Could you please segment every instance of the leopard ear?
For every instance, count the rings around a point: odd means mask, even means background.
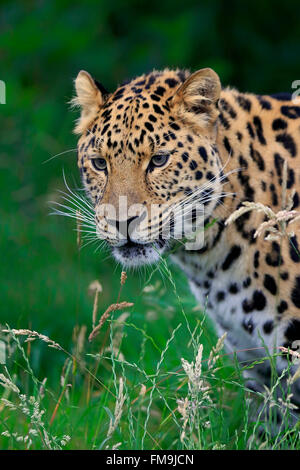
[[[81,70],[78,74],[75,80],[75,84],[76,96],[71,101],[71,105],[81,107],[81,115],[76,124],[74,131],[77,134],[82,134],[91,123],[100,107],[104,104],[105,97],[108,94],[102,85],[95,81],[88,72]]]
[[[178,89],[172,100],[172,105],[178,107],[178,111],[183,119],[185,117],[189,120],[196,121],[203,126],[214,123],[218,115],[218,111],[216,107],[216,103],[219,98],[221,90],[221,85],[219,77],[211,68],[206,68],[198,71],[189,76],[183,84]]]

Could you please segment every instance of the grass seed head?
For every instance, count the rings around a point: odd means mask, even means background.
[[[99,323],[93,330],[89,336],[89,341],[92,341],[99,333],[103,325],[113,311],[120,310],[124,308],[132,307],[134,304],[130,302],[123,301],[123,302],[112,304],[110,305],[100,318]]]
[[[123,410],[124,405],[126,397],[125,393],[123,391],[124,387],[124,383],[122,378],[120,378],[119,385],[118,395],[116,401],[114,413],[114,419],[111,419],[110,422],[107,437],[110,438],[113,433],[118,426],[122,416]]]
[[[6,329],[1,331],[5,332],[3,333],[8,333],[13,335],[16,336],[27,336],[26,342],[31,341],[37,339],[39,339],[44,342],[50,347],[55,348],[53,349],[63,350],[63,349],[59,344],[55,342],[45,335],[38,333],[38,332],[27,329]]]
[[[127,275],[125,271],[122,271],[121,274],[121,278],[120,282],[122,286],[125,284],[127,277]]]

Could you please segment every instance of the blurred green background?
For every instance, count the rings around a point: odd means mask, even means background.
[[[73,92],[73,80],[80,69],[86,69],[108,89],[112,90],[125,79],[156,68],[179,67],[195,70],[209,66],[218,71],[223,84],[262,94],[291,90],[292,81],[300,78],[300,49],[299,2],[279,0],[242,2],[237,0],[181,1],[170,0],[145,2],[138,0],[121,1],[87,0],[81,3],[74,0],[2,1],[0,19],[1,80],[5,81],[7,89],[6,105],[0,105],[1,132],[0,167],[1,206],[0,211],[1,249],[0,324],[9,323],[11,327],[28,327],[49,335],[69,349],[71,343],[73,327],[77,324],[91,325],[92,300],[87,294],[88,284],[98,278],[105,287],[99,307],[102,312],[110,302],[116,301],[120,270],[112,261],[89,246],[78,252],[73,221],[50,215],[48,200],[58,199],[57,190],[64,188],[62,173],[64,169],[68,181],[73,187],[80,184],[77,172],[75,151],[65,153],[45,163],[51,156],[76,148],[76,137],[71,133],[76,114],[67,108]],[[152,334],[162,346],[178,320],[165,313],[175,300],[168,287],[152,307],[159,313]],[[147,273],[130,274],[124,290],[123,299],[137,301],[132,322],[144,326],[148,307],[139,296]],[[194,302],[187,290],[185,281],[176,271],[175,276],[189,315],[192,319]],[[48,350],[39,348],[33,357],[34,366],[47,367]],[[127,348],[135,348],[134,342],[127,342]]]

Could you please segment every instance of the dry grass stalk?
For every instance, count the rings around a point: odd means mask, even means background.
[[[118,442],[118,443],[113,445],[112,448],[112,450],[118,450],[118,449],[122,444],[122,442]]]
[[[39,390],[39,394],[42,400],[43,397],[44,399],[45,394],[45,390],[47,379],[47,377],[45,377],[41,383]]]
[[[70,436],[64,435],[60,438],[50,434],[46,427],[44,419],[45,410],[41,408],[40,397],[36,398],[33,396],[29,396],[22,394],[18,390],[19,403],[17,404],[13,403],[8,400],[4,399],[1,400],[3,404],[11,410],[20,411],[26,419],[28,427],[28,430],[26,436],[19,435],[16,433],[11,433],[7,431],[1,435],[14,438],[19,442],[26,443],[26,450],[28,450],[32,443],[32,438],[40,438],[44,446],[49,450],[60,450],[70,440]]]
[[[225,338],[226,340],[227,333],[225,332],[218,340],[216,346],[213,346],[210,352],[209,358],[208,361],[208,368],[211,369],[216,363],[220,356],[219,352],[223,349]]]
[[[80,356],[84,349],[84,345],[87,328],[86,324],[81,326],[77,325],[76,325],[73,330],[72,338],[76,348],[76,356]]]
[[[295,358],[295,359],[294,363],[299,364],[300,358],[300,353],[282,346],[278,348],[284,353],[289,354],[293,357]],[[296,371],[292,377],[289,377],[288,382],[290,385],[300,378],[300,364]]]
[[[139,394],[141,397],[144,397],[147,391],[146,387],[143,383],[141,386],[141,388]]]
[[[20,393],[20,391],[16,385],[7,377],[4,374],[0,373],[0,385],[5,388],[8,389],[9,389],[17,393]]]
[[[112,338],[112,344],[105,348],[105,352],[113,352],[120,362],[125,360],[125,358],[123,354],[120,349],[123,337],[124,324],[129,316],[129,312],[123,312],[118,318],[115,322],[114,329],[114,334]]]
[[[55,342],[45,335],[39,334],[38,332],[26,329],[14,329],[8,330],[10,329],[3,329],[5,330],[1,330],[5,333],[12,333],[16,336],[27,336],[27,338],[24,342],[30,342],[36,340],[34,339],[39,339],[48,344],[49,347],[54,348],[59,350],[63,350],[63,349],[59,344]]]
[[[116,402],[114,413],[114,417],[113,421],[111,418],[108,431],[107,438],[110,438],[113,433],[117,427],[119,423],[122,416],[124,403],[125,403],[126,396],[123,392],[124,386],[123,380],[124,379],[120,378],[118,396]]]
[[[181,414],[183,422],[182,429],[180,436],[180,440],[183,444],[186,434],[186,428],[189,418],[189,411],[188,413],[189,405],[189,401],[187,396],[184,400],[182,399],[178,399],[177,402],[178,406],[177,408],[179,413]]]
[[[294,199],[295,190],[292,191],[287,199],[287,189],[288,167],[287,161],[284,159],[283,167],[282,190],[282,197],[281,210],[276,213],[269,207],[261,203],[256,203],[247,201],[243,202],[241,207],[232,213],[225,222],[225,225],[228,225],[235,221],[244,214],[250,211],[262,212],[267,216],[268,220],[259,225],[254,235],[254,239],[267,231],[270,232],[265,238],[265,240],[270,241],[277,240],[286,235],[290,237],[295,234],[292,232],[286,233],[286,227],[300,220],[300,212],[292,209],[294,202],[293,197]]]
[[[272,240],[277,239],[281,237],[286,234],[284,229],[286,225],[293,223],[300,218],[299,212],[294,210],[290,210],[290,208],[287,208],[276,213],[269,207],[264,205],[261,203],[257,203],[245,201],[242,206],[231,214],[226,221],[224,225],[229,225],[235,221],[241,216],[246,213],[250,211],[262,212],[267,216],[269,220],[261,223],[254,234],[254,238],[259,236],[267,230],[274,233],[274,235],[269,234],[264,240]],[[275,226],[278,224],[283,230],[278,230]]]
[[[294,404],[291,401],[293,394],[291,393],[287,395],[286,395],[283,400],[281,397],[274,399],[274,392],[276,388],[277,386],[278,388],[278,379],[276,383],[273,387],[270,388],[265,385],[264,386],[264,403],[269,405],[267,406],[271,408],[274,407],[278,407],[278,404],[283,412],[284,409],[295,410],[299,407]]]
[[[102,292],[103,290],[101,283],[97,280],[95,280],[91,282],[88,288],[90,293],[94,293],[95,291]]]
[[[98,304],[99,292],[100,294],[103,290],[102,286],[98,280],[95,280],[90,284],[88,289],[92,294],[94,291],[94,300],[92,318],[92,326],[93,330],[95,328],[97,312],[98,308]]]
[[[295,357],[296,358],[300,359],[300,353],[296,351],[286,348],[282,346],[278,348],[282,351],[282,352],[287,353]]]
[[[122,286],[125,284],[127,277],[127,275],[125,271],[122,271],[121,274],[121,278],[120,282]]]
[[[186,360],[182,358],[181,360],[183,368],[188,378],[188,388],[189,392],[187,397],[183,398],[177,400],[178,410],[182,418],[182,429],[180,435],[181,442],[183,443],[186,438],[187,430],[189,430],[189,435],[192,436],[194,426],[195,426],[197,410],[207,406],[211,403],[211,399],[209,395],[209,387],[202,376],[202,365],[203,345],[200,343],[197,353],[195,361],[190,363]]]
[[[51,426],[57,414],[59,407],[60,406],[64,395],[67,395],[68,391],[68,387],[72,387],[71,386],[69,383],[67,386],[63,386],[61,393],[57,402],[55,406],[54,410],[50,419],[49,424]]]
[[[87,326],[83,324],[79,331],[77,341],[77,354],[81,354],[82,353],[84,348],[84,344],[87,328]]]
[[[93,330],[89,336],[89,340],[90,342],[97,336],[103,325],[112,312],[123,309],[128,307],[132,307],[134,304],[130,302],[129,302],[124,301],[119,303],[111,304],[103,314],[100,319],[98,324]]]
[[[300,364],[296,371],[294,375],[288,380],[288,383],[292,384],[293,383],[300,378]]]
[[[185,372],[188,377],[188,382],[189,388],[191,393],[196,393],[200,391],[203,385],[203,382],[201,378],[202,367],[202,363],[203,345],[201,344],[198,349],[198,351],[195,362],[190,363],[186,360],[182,358],[181,360],[183,368]]]

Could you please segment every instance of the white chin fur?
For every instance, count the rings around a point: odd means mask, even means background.
[[[125,267],[137,267],[142,266],[146,264],[151,264],[159,262],[160,258],[160,255],[164,250],[156,247],[155,249],[151,246],[141,245],[137,247],[124,248],[120,247],[112,247],[112,253],[115,259],[119,262]]]

